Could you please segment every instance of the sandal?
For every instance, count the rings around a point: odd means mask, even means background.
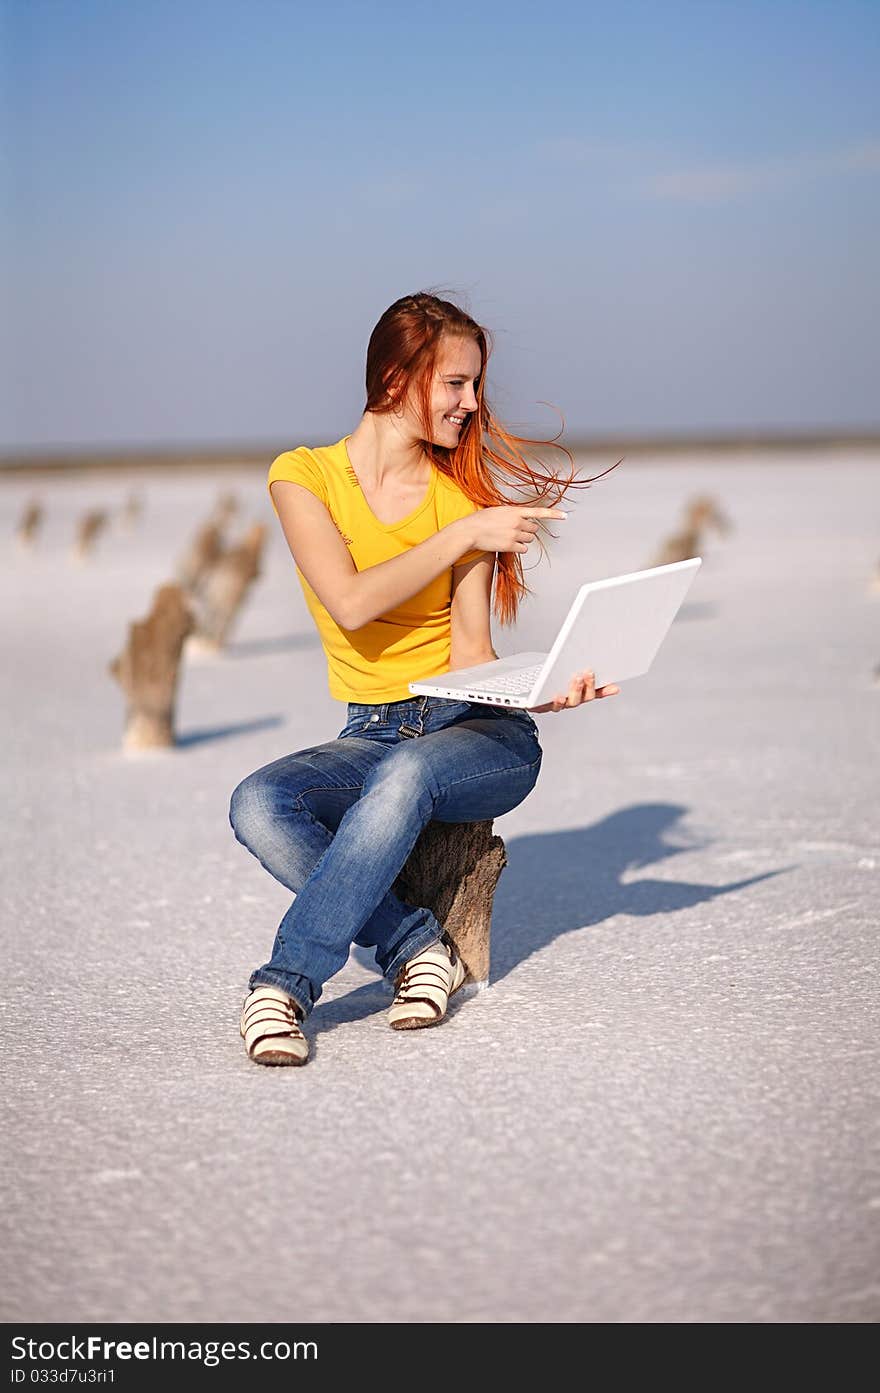
[[[285,992],[272,986],[258,985],[243,1002],[240,1021],[240,1031],[249,1058],[256,1062],[269,1065],[302,1065],[307,1061],[309,1050],[308,1041],[300,1029],[297,1006]]]
[[[452,948],[441,940],[431,945],[406,963],[398,979],[395,998],[388,1014],[389,1025],[395,1029],[414,1029],[438,1024],[444,1019],[449,997],[463,985],[467,974],[465,966]]]

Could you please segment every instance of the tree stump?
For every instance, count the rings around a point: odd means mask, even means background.
[[[265,524],[257,523],[252,525],[242,542],[222,554],[207,573],[199,591],[195,630],[189,645],[196,652],[216,652],[221,649],[251,585],[260,573],[260,560],[267,532]]]
[[[404,867],[392,887],[395,894],[409,904],[430,909],[452,941],[467,970],[467,982],[482,983],[488,982],[490,963],[490,933],[493,898],[499,877],[508,860],[503,840],[492,832],[492,820],[467,823],[445,823],[432,821],[424,828]]]
[[[705,534],[708,528],[713,528],[722,537],[731,531],[731,523],[714,498],[705,495],[692,498],[685,508],[682,530],[667,537],[650,562],[653,567],[687,560],[701,555],[705,549]]]
[[[699,528],[693,527],[687,527],[680,532],[667,537],[651,561],[651,566],[661,566],[694,558],[701,554],[701,533]]]
[[[43,520],[43,508],[40,503],[33,501],[26,505],[16,530],[16,534],[20,545],[28,547],[33,545],[38,530]]]
[[[193,619],[180,586],[170,584],[161,587],[156,594],[151,612],[146,619],[130,625],[128,643],[122,653],[109,664],[109,670],[123,688],[127,701],[124,747],[127,751],[174,746],[174,708],[183,642],[193,625]]]
[[[142,493],[132,491],[128,496],[122,510],[121,517],[123,527],[126,532],[132,532],[142,518],[144,503]]]
[[[83,515],[78,524],[76,534],[73,551],[76,559],[83,560],[93,551],[95,543],[99,535],[107,526],[109,520],[108,513],[103,510],[92,510]]]
[[[701,495],[691,499],[687,507],[685,516],[688,523],[693,527],[703,529],[711,527],[722,536],[726,535],[733,529],[730,520],[721,508],[717,500],[709,495]]]
[[[221,524],[210,520],[194,536],[187,551],[179,562],[176,573],[179,584],[186,590],[195,594],[207,575],[223,553],[223,533]]]
[[[221,528],[225,528],[239,511],[239,501],[234,492],[226,492],[219,495],[216,501],[212,520]]]

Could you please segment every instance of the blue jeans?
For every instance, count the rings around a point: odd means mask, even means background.
[[[325,982],[346,964],[352,943],[375,948],[376,962],[392,985],[406,961],[442,936],[442,927],[427,908],[406,904],[390,891],[425,825],[432,820],[455,823],[488,820],[510,811],[525,799],[537,782],[542,756],[535,721],[524,711],[423,696],[381,705],[349,704],[346,725],[335,740],[284,756],[246,777],[233,792],[229,819],[236,837],[295,898],[278,928],[270,960],[251,974],[250,987],[265,983],[283,988],[307,1016],[319,998]]]

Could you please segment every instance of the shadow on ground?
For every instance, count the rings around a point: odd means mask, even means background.
[[[693,602],[683,604],[675,618],[675,622],[712,619],[718,616],[718,607],[712,602]]]
[[[657,864],[681,852],[700,849],[709,844],[673,831],[689,810],[678,804],[642,804],[621,810],[591,827],[518,837],[507,843],[508,864],[500,878],[494,901],[490,985],[502,979],[518,965],[568,931],[596,925],[616,915],[646,916],[677,913],[781,874],[785,868],[718,885],[645,878],[626,880],[627,875]],[[316,1009],[316,1022],[324,1029],[366,1017],[390,1003],[390,987],[381,978]],[[370,949],[353,948],[354,957],[362,966],[376,968]]]
[[[676,803],[641,804],[612,814],[593,827],[520,837],[508,847],[509,863],[500,880],[494,903],[490,984],[500,980],[517,965],[567,931],[596,925],[615,915],[626,914],[640,917],[674,913],[708,902],[782,873],[782,869],[718,885],[646,878],[627,880],[628,874],[659,863],[683,851],[702,849],[707,845],[672,829],[689,811]]]
[[[224,656],[235,659],[248,658],[283,652],[319,647],[320,640],[317,634],[305,633],[294,633],[283,636],[239,640],[227,643]]]
[[[212,741],[279,727],[285,724],[286,717],[276,715],[227,725],[190,730],[177,736],[176,743],[179,747],[191,746],[208,741]]]

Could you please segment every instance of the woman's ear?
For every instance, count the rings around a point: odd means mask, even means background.
[[[399,389],[395,391],[396,383],[396,378],[393,370],[388,370],[383,377],[383,386],[385,393],[385,403],[390,409],[392,415],[399,418],[404,415],[405,406]]]

